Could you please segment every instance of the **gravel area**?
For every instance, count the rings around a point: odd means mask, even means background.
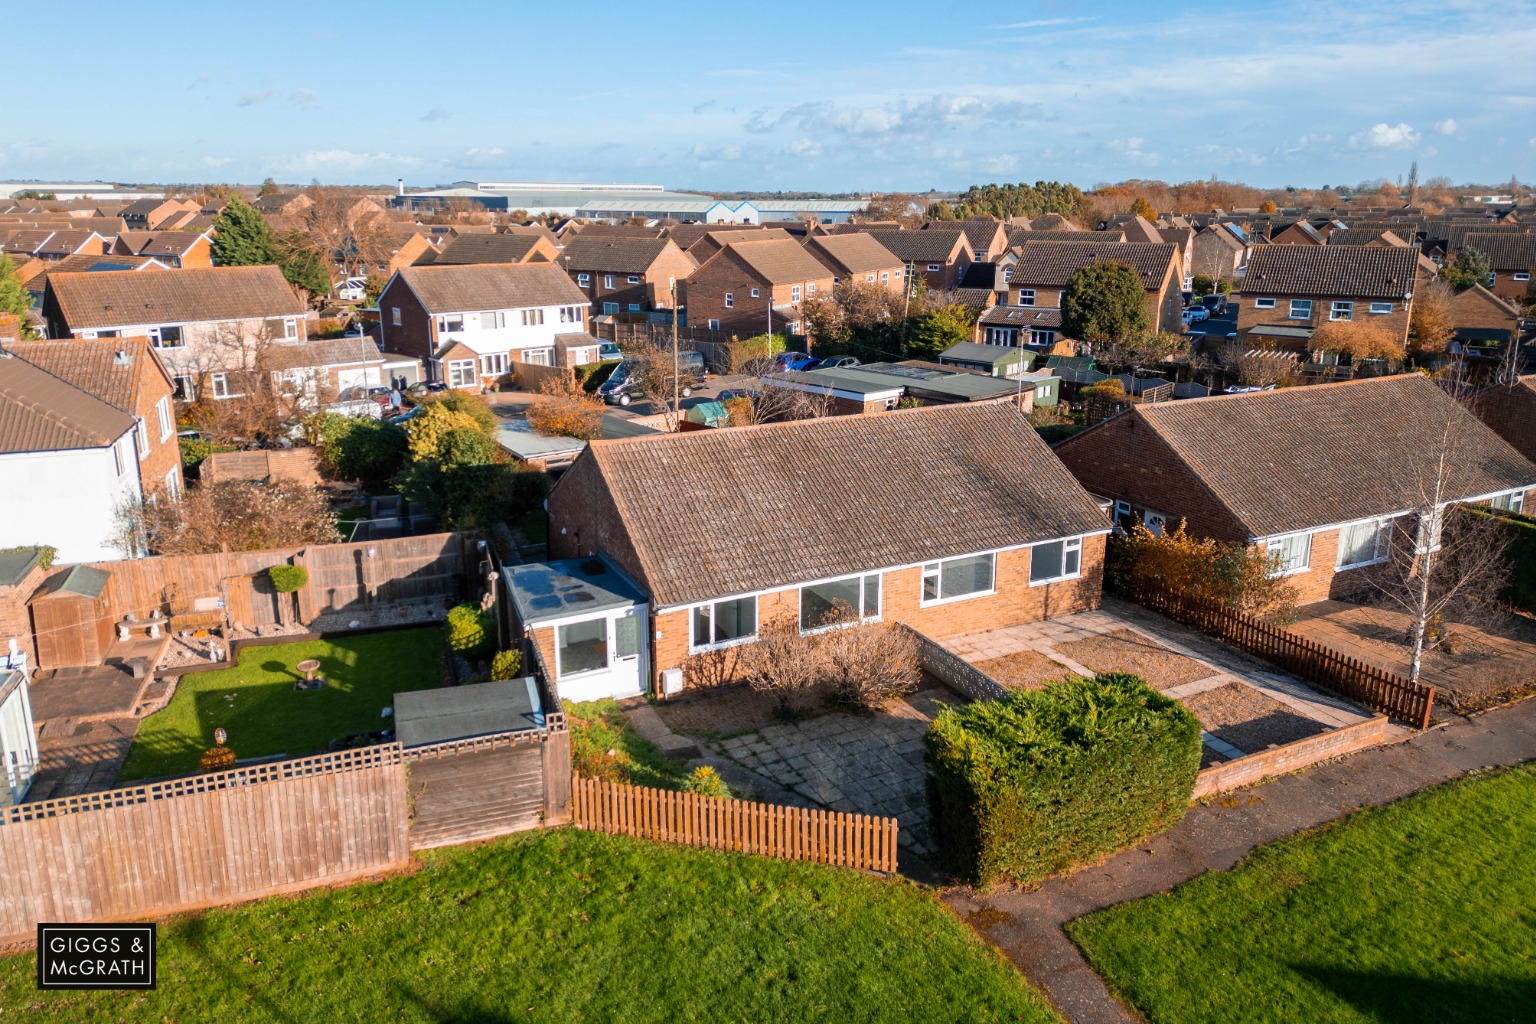
[[[974,664],[976,668],[1005,686],[1022,689],[1042,689],[1047,683],[1058,680],[1071,673],[1070,669],[1040,652],[1025,650]]]
[[[1256,753],[1270,746],[1290,743],[1327,731],[1326,725],[1298,713],[1255,688],[1238,682],[1231,683],[1180,699],[1193,712],[1207,732],[1246,753]]]
[[[262,637],[271,637],[389,626],[412,626],[444,621],[446,613],[438,602],[429,604],[403,604],[366,611],[341,611],[321,614],[307,625],[297,623],[223,630],[224,636],[181,634],[174,635],[158,667],[175,667],[210,663],[209,651],[216,648],[222,659],[226,657],[230,641]]]
[[[1172,652],[1134,630],[1120,629],[1102,635],[1059,645],[1055,649],[1073,660],[1100,673],[1123,672],[1140,676],[1153,687],[1161,690],[1207,678],[1217,673],[1211,667]]]

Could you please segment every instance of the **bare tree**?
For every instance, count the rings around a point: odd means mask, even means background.
[[[173,375],[191,380],[193,399],[189,415],[196,427],[218,440],[237,443],[282,436],[300,417],[337,401],[338,393],[326,369],[306,365],[306,347],[274,336],[277,328],[264,320],[221,323],[210,333],[190,340],[185,348],[164,350]]]
[[[824,675],[817,653],[818,636],[802,636],[798,619],[792,615],[784,615],[760,625],[758,639],[741,647],[737,662],[738,671],[752,689],[770,694],[774,698],[778,711],[785,716],[797,715],[809,707],[813,693]]]
[[[849,623],[832,629],[821,635],[818,653],[825,679],[836,702],[871,709],[915,690],[921,681],[921,667],[917,635],[893,622]]]
[[[260,550],[336,542],[340,540],[326,494],[318,489],[294,485],[229,482],[210,487],[190,487],[180,501],[152,501],[124,508],[119,513],[119,530],[125,538],[141,538],[146,546],[158,554],[171,555]]]

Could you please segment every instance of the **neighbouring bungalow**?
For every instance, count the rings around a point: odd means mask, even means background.
[[[708,672],[729,678],[732,648],[755,641],[762,625],[787,617],[807,631],[823,628],[834,608],[868,621],[901,621],[936,639],[975,630],[978,621],[997,628],[1092,609],[1100,603],[1107,517],[1013,407],[991,404],[913,409],[872,417],[832,417],[771,425],[594,441],[556,485],[547,502],[550,552],[557,568],[540,592],[551,619],[525,618],[526,642],[561,697],[630,696],[699,684]],[[591,599],[566,600],[581,589],[592,590]]]
[[[1506,509],[1530,508],[1536,499],[1536,467],[1425,376],[1412,374],[1253,393],[1138,405],[1058,444],[1054,451],[1088,491],[1113,505],[1115,521],[1125,529],[1138,520],[1157,533],[1183,521],[1191,534],[1254,546],[1277,559],[1278,573],[1291,577],[1304,603],[1349,596],[1365,589],[1367,568],[1387,561],[1395,533],[1410,543],[1436,543],[1445,506],[1460,503],[1487,503]],[[1449,422],[1457,453],[1438,504],[1425,494]]]
[[[1465,403],[1483,422],[1530,461],[1536,464],[1536,374],[1521,376],[1509,384],[1492,386],[1471,396]],[[1536,513],[1536,499],[1513,509],[1528,514]]]

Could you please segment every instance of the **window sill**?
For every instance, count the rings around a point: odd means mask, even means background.
[[[861,618],[856,621],[847,621],[809,628],[802,626],[799,631],[802,637],[816,635],[850,627],[875,623],[883,621],[883,616],[874,616]]]
[[[1074,574],[1046,579],[1037,581],[1032,579],[1029,584],[1030,587],[1048,586],[1056,583],[1077,580],[1083,578],[1083,574],[1079,572]]]
[[[1282,571],[1277,573],[1267,574],[1266,578],[1272,579],[1281,578],[1303,574],[1311,571],[1309,566],[1300,568]]]
[[[992,589],[944,598],[929,600],[924,599],[920,600],[920,608],[928,608],[991,596],[994,596],[997,592],[994,585]]]
[[[701,654],[724,650],[754,642],[759,639],[759,634],[755,634],[731,640],[699,646],[690,645],[687,652],[691,655]]]
[[[562,671],[557,677],[557,681],[560,681],[595,676],[599,674],[609,672],[613,666],[607,665],[599,668],[585,669],[575,672],[566,673]]]
[[[1335,572],[1341,572],[1383,564],[1389,559],[1382,557],[1362,562],[1343,565],[1336,565]]]

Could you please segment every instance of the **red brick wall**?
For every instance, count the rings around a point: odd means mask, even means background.
[[[430,363],[435,345],[435,330],[433,320],[412,291],[400,278],[396,277],[389,284],[379,298],[382,349],[387,353],[400,353],[421,360],[424,365]],[[394,325],[392,311],[395,307],[401,308],[401,326]]]
[[[14,638],[20,651],[27,655],[29,667],[37,668],[37,654],[29,608],[26,602],[49,575],[38,566],[34,566],[15,586],[0,586],[0,651],[8,651],[8,641]]]
[[[1281,295],[1256,289],[1243,291],[1236,298],[1238,305],[1237,331],[1241,337],[1253,327],[1261,325],[1275,325],[1308,328],[1314,329],[1330,321],[1331,305],[1334,300],[1355,302],[1353,322],[1367,322],[1390,327],[1397,336],[1406,339],[1411,315],[1411,301],[1405,301],[1399,297],[1393,300],[1395,310],[1389,314],[1369,314],[1370,300],[1340,295]],[[1289,313],[1291,299],[1312,300],[1312,313],[1309,319],[1290,319]],[[1276,299],[1276,306],[1272,309],[1255,308],[1254,300],[1259,297]]]
[[[1382,714],[1366,721],[1247,756],[1238,760],[1210,767],[1199,772],[1191,799],[1196,799],[1259,782],[1264,779],[1289,773],[1324,760],[1342,756],[1386,741],[1389,735],[1389,720]]]
[[[644,574],[607,486],[597,469],[594,458],[588,452],[582,454],[560,480],[547,500],[549,525],[548,550],[551,559],[589,557],[600,552],[608,556],[636,582],[644,587]]]
[[[1529,460],[1536,463],[1536,376],[1527,376],[1514,386],[1491,388],[1470,398],[1466,404],[1485,424]],[[1536,512],[1528,503],[1527,508]]]

